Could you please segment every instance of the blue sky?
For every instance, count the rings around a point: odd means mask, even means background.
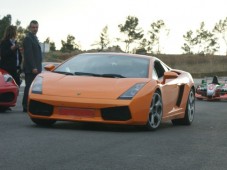
[[[188,31],[197,29],[202,21],[204,21],[207,29],[211,30],[218,21],[227,18],[226,0],[47,0],[32,1],[30,0],[0,0],[0,18],[8,14],[11,14],[13,18],[13,25],[17,19],[21,21],[21,25],[25,27],[29,24],[30,20],[36,19],[39,22],[40,26],[38,34],[39,40],[42,42],[48,37],[55,42],[58,49],[61,45],[61,40],[66,40],[67,35],[70,34],[74,36],[83,49],[89,49],[91,44],[98,40],[102,29],[107,25],[109,29],[109,36],[111,40],[120,36],[118,25],[123,24],[129,15],[137,17],[139,20],[139,26],[143,28],[146,34],[151,24],[157,20],[162,19],[170,30],[170,33],[168,37],[165,41],[163,49],[165,53],[180,53],[182,52],[180,48],[183,44],[183,40],[182,36]]]

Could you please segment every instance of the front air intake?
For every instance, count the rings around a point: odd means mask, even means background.
[[[101,109],[101,114],[103,119],[106,120],[121,121],[126,121],[131,119],[131,114],[129,108],[127,106],[124,106],[120,107],[114,107]]]
[[[32,100],[29,103],[29,111],[31,114],[43,116],[51,116],[53,112],[53,106],[48,104]]]
[[[10,92],[8,92],[0,94],[0,102],[4,102],[2,103],[7,102],[5,103],[9,102],[12,102],[13,101],[15,97],[14,93]]]

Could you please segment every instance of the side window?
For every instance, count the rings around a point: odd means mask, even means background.
[[[165,71],[165,72],[170,70],[170,67],[169,67],[163,63],[160,64],[163,66],[163,67]]]
[[[154,68],[158,77],[158,79],[160,79],[164,76],[164,72],[167,71],[160,62],[161,61],[155,61],[154,66]]]
[[[157,80],[158,80],[158,77],[155,69],[153,69],[152,75],[152,79]]]

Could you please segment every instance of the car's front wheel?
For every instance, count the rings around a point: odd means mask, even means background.
[[[31,118],[32,121],[36,124],[40,126],[49,126],[53,125],[56,121],[57,120],[51,120],[43,119]]]
[[[156,130],[159,126],[161,122],[163,113],[163,105],[161,95],[158,91],[156,91],[153,96],[152,99],[151,105],[150,106],[148,120],[146,126],[147,129],[150,130]]]
[[[189,94],[186,108],[185,113],[185,114],[184,118],[180,119],[176,119],[172,120],[173,125],[191,125],[193,121],[195,112],[195,94],[193,90],[191,89]]]

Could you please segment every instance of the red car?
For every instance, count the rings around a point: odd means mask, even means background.
[[[0,110],[5,110],[10,107],[12,107],[16,105],[17,98],[19,93],[19,88],[15,82],[12,76],[4,70],[0,68]]]

